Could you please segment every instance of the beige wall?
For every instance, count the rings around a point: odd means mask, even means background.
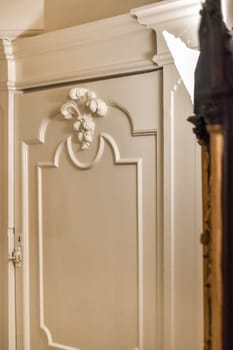
[[[26,32],[28,34],[40,32],[43,28],[44,24],[44,0],[0,0],[0,38],[13,38],[17,36],[22,35]]]
[[[139,7],[156,2],[160,0],[74,0],[21,0],[20,2],[17,0],[0,0],[0,38],[14,38],[20,35],[28,35],[51,31],[77,25],[127,13],[133,8]]]
[[[138,7],[157,2],[158,1],[152,0],[85,0],[45,0],[45,30],[48,31],[59,29],[84,23],[122,14],[129,12],[129,10],[133,8]]]

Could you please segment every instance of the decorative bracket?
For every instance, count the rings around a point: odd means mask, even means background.
[[[194,48],[198,47],[198,40],[196,28],[198,29],[200,5],[200,0],[174,0],[170,1],[161,1],[131,10],[132,15],[136,16],[138,22],[146,27],[155,31],[156,35],[156,42],[157,50],[156,54],[153,58],[153,61],[160,66],[171,64],[173,60],[170,54],[163,36],[163,31],[165,30],[177,37],[180,37],[185,44],[190,48]]]

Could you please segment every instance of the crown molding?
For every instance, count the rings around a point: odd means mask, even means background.
[[[142,72],[173,62],[162,34],[164,29],[179,37],[189,46],[194,48],[198,46],[197,35],[197,29],[199,20],[200,0],[167,0],[134,9],[128,14],[109,18],[73,27],[29,37],[18,38],[14,40],[3,40],[3,60],[0,56],[1,63],[7,61],[7,80],[8,88],[14,90],[31,88],[56,84],[116,75],[134,72]],[[0,73],[0,84],[5,78],[5,73]]]
[[[160,65],[164,65],[172,62],[173,60],[170,54],[162,34],[163,30],[166,30],[176,36],[180,37],[187,46],[194,48],[198,48],[198,40],[197,31],[199,20],[199,13],[201,6],[200,0],[169,0],[163,1],[154,4],[141,7],[131,10],[131,14],[135,16],[140,24],[145,25],[147,29],[152,29],[156,32],[157,54],[153,57],[154,62]]]
[[[156,51],[156,45],[153,31],[149,31],[145,28],[138,24],[137,20],[129,14],[127,14],[73,27],[26,38],[17,38],[15,41],[3,40],[4,51],[8,64],[8,87],[11,89],[23,89],[81,80],[141,71],[145,71],[156,67],[152,59]]]

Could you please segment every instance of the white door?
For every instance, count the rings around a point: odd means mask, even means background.
[[[23,252],[23,266],[16,269],[17,289],[17,350],[45,350],[50,349],[79,350],[155,350],[157,341],[156,331],[160,316],[159,311],[159,268],[161,201],[161,152],[160,145],[161,93],[161,71],[153,72],[60,87],[24,92],[16,97],[15,145],[16,155],[16,229]]]

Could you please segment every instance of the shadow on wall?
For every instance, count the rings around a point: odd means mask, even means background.
[[[129,12],[129,10],[133,8],[142,6],[156,2],[155,0],[99,0],[98,2],[95,0],[45,0],[45,31],[50,31],[54,30],[77,25],[109,17],[120,15]]]
[[[1,5],[0,18],[0,38],[7,38],[11,39],[21,35],[28,35],[40,33],[42,31],[44,24],[43,26],[44,5],[43,0],[23,0],[19,1],[15,0],[0,0]]]

